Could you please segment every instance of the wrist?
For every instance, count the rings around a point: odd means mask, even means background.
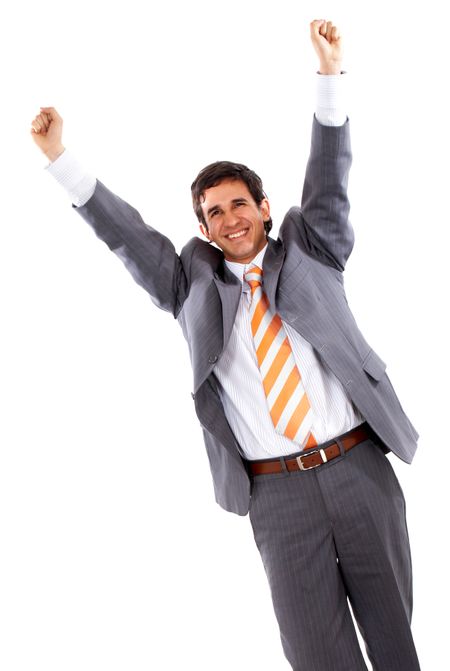
[[[342,70],[341,65],[341,60],[336,62],[321,62],[319,66],[319,74],[326,75],[337,75],[341,74]]]
[[[50,162],[54,162],[65,150],[65,147],[61,144],[57,145],[57,146],[50,148],[44,152],[46,156]]]

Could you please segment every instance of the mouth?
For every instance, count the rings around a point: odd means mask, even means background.
[[[245,237],[249,230],[247,227],[236,232],[226,235],[225,237],[230,240],[236,240]]]

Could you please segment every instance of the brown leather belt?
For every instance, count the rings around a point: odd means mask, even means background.
[[[311,449],[296,456],[290,457],[284,457],[285,469],[283,467],[283,459],[277,458],[267,460],[247,461],[249,471],[251,475],[257,475],[277,473],[281,473],[286,470],[290,472],[315,468],[341,455],[340,448],[338,442],[333,442],[329,444],[323,443],[324,447],[319,447]],[[370,430],[367,424],[363,424],[349,432],[336,439],[334,439],[342,444],[344,452],[348,452],[352,448],[361,442],[372,437]]]

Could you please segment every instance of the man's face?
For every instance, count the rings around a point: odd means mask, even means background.
[[[266,241],[264,222],[268,220],[270,216],[269,202],[266,198],[258,206],[250,193],[246,184],[240,180],[232,180],[226,179],[216,186],[205,190],[202,205],[203,214],[208,227],[200,225],[201,232],[222,250],[227,260],[243,263],[249,263],[265,245]]]

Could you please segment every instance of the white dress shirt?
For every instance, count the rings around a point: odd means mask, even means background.
[[[270,416],[255,352],[249,317],[250,288],[243,278],[245,272],[254,265],[262,267],[267,244],[249,265],[226,261],[227,266],[241,280],[243,289],[235,321],[229,341],[214,370],[220,385],[220,391],[225,414],[240,446],[243,456],[250,460],[289,455],[304,448],[276,432]],[[341,383],[321,359],[309,342],[287,324],[283,323],[287,335],[309,399],[313,415],[312,431],[318,443],[324,442],[353,428],[362,422],[363,418],[353,405]],[[48,172],[65,188],[73,203],[78,206],[85,204],[93,194],[96,186],[96,178],[87,172],[69,151],[65,150],[56,160],[47,167]],[[316,76],[317,86],[316,119],[324,125],[341,126],[347,119],[344,91],[347,77],[343,75],[318,75]]]

